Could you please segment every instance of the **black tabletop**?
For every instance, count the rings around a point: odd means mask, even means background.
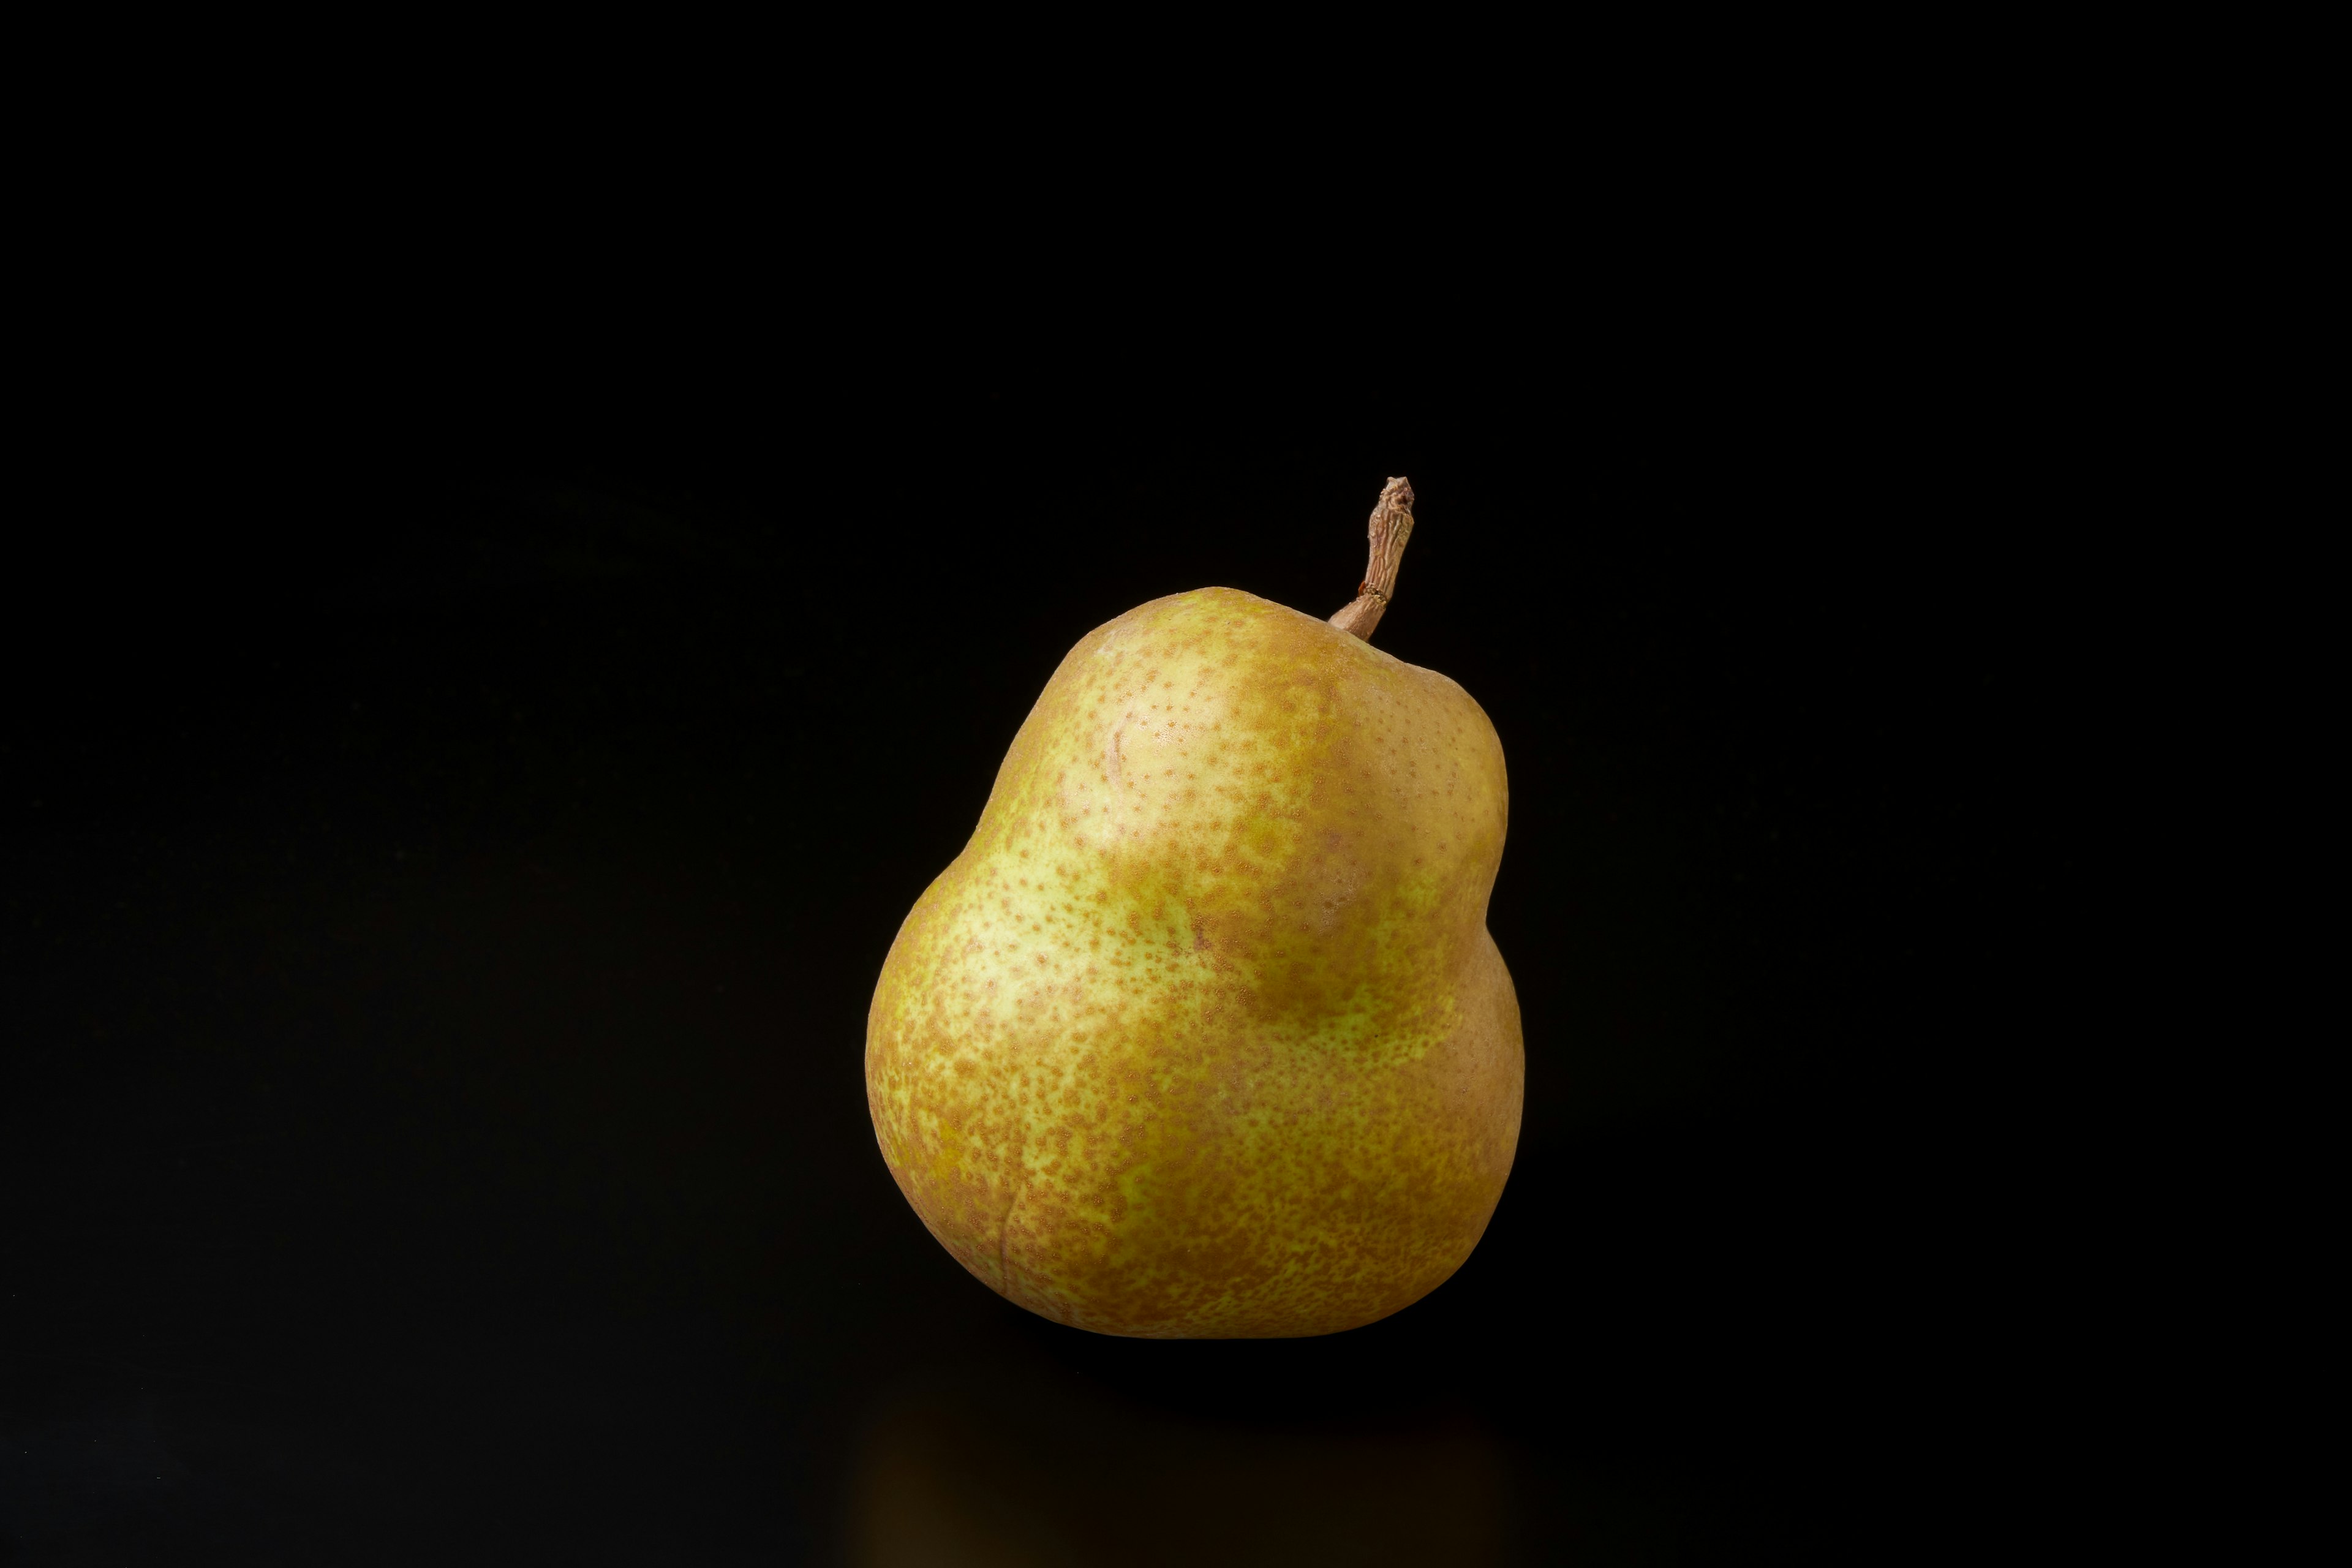
[[[1114,356],[937,363],[840,350],[809,372],[777,337],[761,374],[709,353],[540,363],[406,361],[397,385],[306,393],[300,359],[263,401],[211,410],[185,385],[58,459],[47,515],[10,570],[0,973],[0,1562],[1141,1563],[1804,1561],[1851,1542],[1893,1563],[1949,1540],[1956,1500],[2039,1485],[2017,1450],[1960,1452],[2000,1394],[2022,1266],[1990,1235],[2035,1135],[2014,1087],[2053,1026],[2032,999],[2069,895],[2072,536],[2025,489],[1994,413],[1883,402],[1872,384],[1605,385],[1542,369],[1228,360],[1171,377]],[[1516,1168],[1487,1236],[1451,1282],[1392,1320],[1323,1341],[1159,1343],[1087,1336],[1004,1304],[927,1236],[878,1158],[863,1099],[864,1010],[898,921],[971,831],[1004,748],[1064,650],[1092,626],[1162,593],[1223,584],[1326,616],[1352,596],[1374,495],[1408,474],[1421,520],[1378,646],[1457,679],[1493,717],[1510,766],[1510,834],[1490,919],[1525,1008],[1528,1098]]]

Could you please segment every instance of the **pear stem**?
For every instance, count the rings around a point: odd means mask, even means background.
[[[1328,623],[1369,643],[1393,592],[1402,553],[1413,528],[1413,491],[1405,477],[1390,478],[1381,493],[1369,522],[1370,559],[1357,598],[1330,617]]]

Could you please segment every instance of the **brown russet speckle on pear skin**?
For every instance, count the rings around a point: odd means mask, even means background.
[[[1357,1327],[1407,1306],[1446,1279],[1477,1244],[1507,1179],[1518,1133],[1524,1058],[1512,983],[1484,924],[1507,818],[1504,758],[1487,718],[1456,684],[1305,615],[1232,589],[1204,589],[1143,605],[1087,637],[1063,660],[1010,749],[972,840],[909,912],[887,959],[868,1020],[868,1096],[884,1159],[929,1229],[972,1274],[1028,1309],[1081,1329],[1151,1338],[1304,1335]]]

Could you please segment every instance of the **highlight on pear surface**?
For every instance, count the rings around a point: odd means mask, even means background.
[[[1486,716],[1457,683],[1371,647],[1413,527],[1412,487],[1401,477],[1383,487],[1369,523],[1369,562],[1355,599],[1326,621],[1227,587],[1181,593],[1138,606],[1089,634],[1065,657],[1014,739],[971,839],[908,914],[885,963],[869,1012],[866,1063],[869,1107],[883,1158],[919,1216],[943,1247],[984,1284],[1041,1316],[1096,1332],[1150,1338],[1300,1336],[1339,1331],[1392,1314],[1442,1284],[1476,1247],[1508,1177],[1520,1121],[1525,1062],[1517,998],[1485,919],[1505,839],[1508,794],[1501,746]]]

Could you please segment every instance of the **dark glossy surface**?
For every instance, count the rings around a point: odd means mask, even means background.
[[[1932,1557],[2032,1467],[1954,1446],[1998,1394],[2018,1264],[1987,1236],[2030,1136],[2003,1086],[2049,1019],[2021,1001],[2071,889],[2061,711],[2073,667],[2048,638],[2063,553],[1966,474],[1967,429],[1707,417],[1551,396],[1377,396],[1347,387],[1174,391],[1033,375],[668,400],[614,372],[519,417],[486,392],[448,418],[393,409],[165,446],[124,484],[99,484],[16,580],[0,892],[0,1563],[1684,1563]],[[1355,586],[1365,510],[1388,474],[1416,485],[1422,521],[1380,645],[1458,679],[1493,716],[1511,764],[1512,832],[1490,920],[1526,1010],[1529,1102],[1517,1168],[1485,1243],[1452,1283],[1394,1320],[1327,1342],[1157,1344],[1087,1338],[1003,1306],[929,1240],[882,1169],[862,1101],[862,1016],[897,921],[971,829],[1001,752],[1059,655],[1087,629],[1159,593],[1223,583],[1325,615]]]

